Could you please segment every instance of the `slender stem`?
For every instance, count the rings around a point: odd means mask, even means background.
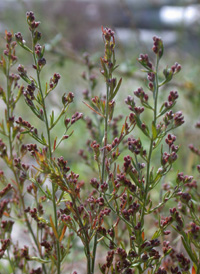
[[[107,89],[106,92],[106,112],[104,122],[104,134],[103,151],[102,162],[101,179],[101,184],[103,184],[105,175],[105,170],[106,152],[107,141],[108,121],[108,116],[109,100],[108,102],[109,94],[109,86],[107,82],[106,84]],[[94,272],[95,262],[96,257],[97,241],[98,234],[96,233],[94,238],[93,253],[92,266],[92,270],[91,274],[95,273]]]
[[[54,122],[49,129],[50,130],[55,126],[65,112],[66,108],[62,108],[62,109],[59,115],[55,121]]]
[[[80,228],[81,226],[81,231],[83,231],[84,239],[85,239],[85,243],[83,243],[86,248],[87,267],[87,274],[92,274],[95,272],[91,272],[91,263],[90,248],[89,243],[88,236],[85,229],[85,226],[84,226],[80,217],[76,203],[76,199],[71,195],[70,196],[76,212],[76,216],[77,216],[79,223]]]
[[[37,61],[34,46],[34,42],[32,46],[33,47],[32,52],[33,50],[33,56],[34,62],[37,68],[36,73],[37,71],[37,78],[39,90],[42,100],[42,105],[44,114],[46,129],[48,141],[48,149],[50,161],[52,161],[52,160],[51,141],[49,125],[47,114],[44,97],[41,84],[40,75],[40,70],[39,72]],[[56,195],[55,186],[52,181],[52,199],[53,203],[54,219],[56,231],[58,232],[58,222],[57,218],[56,199]],[[60,274],[60,267],[61,263],[60,258],[60,246],[59,239],[56,239],[56,243],[57,261],[57,274]],[[33,31],[32,34],[32,41],[34,40],[33,37]]]
[[[9,143],[10,157],[11,163],[10,167],[14,175],[16,183],[18,188],[21,204],[23,209],[23,213],[27,227],[32,236],[34,242],[38,250],[41,257],[42,257],[42,255],[40,247],[34,233],[29,221],[27,215],[25,211],[25,207],[24,198],[22,192],[23,191],[21,188],[19,181],[18,176],[15,170],[13,163],[13,158],[14,160],[13,153],[13,149],[12,132],[11,127],[9,123],[9,119],[13,112],[10,106],[11,96],[11,87],[9,82],[10,70],[10,56],[8,59],[6,74],[7,84],[7,98],[6,102],[7,112],[6,111],[7,116],[5,117],[8,125],[8,137]],[[42,265],[44,273],[47,274],[45,265],[44,264]]]
[[[23,212],[26,224],[30,233],[31,233],[33,239],[36,246],[41,257],[42,259],[43,257],[40,246],[39,245],[38,240],[36,238],[31,225],[28,219],[27,215],[25,211],[25,205],[23,196],[20,186],[18,179],[18,177],[15,170],[13,166],[12,165],[12,169],[11,167],[13,174],[14,174],[16,183],[17,183],[20,197],[21,205],[22,203]],[[45,274],[47,274],[46,268],[44,264],[42,264],[42,267]]]
[[[14,175],[15,179],[16,182],[18,187],[20,199],[22,205],[23,211],[24,216],[26,224],[30,233],[31,233],[33,240],[36,246],[41,257],[42,259],[43,257],[40,246],[39,245],[38,240],[36,238],[31,225],[28,219],[27,215],[25,211],[25,205],[23,196],[22,191],[20,187],[20,183],[19,182],[18,177],[14,168],[13,163],[12,161],[12,165],[11,169]],[[46,268],[44,264],[42,264],[42,267],[45,274],[47,274]],[[13,158],[13,155],[12,156]]]
[[[10,257],[9,248],[7,249],[8,259],[9,260],[13,273],[14,274],[16,274],[14,265]]]
[[[109,86],[107,82],[106,102],[106,113],[104,121],[104,142],[103,146],[104,146],[103,150],[102,165],[101,179],[102,179],[101,183],[103,183],[104,182],[105,168],[106,153],[107,139],[108,122],[108,110],[109,104],[108,100],[109,94]]]
[[[119,218],[130,227],[131,225],[131,223],[127,221],[127,220],[122,217],[122,215],[120,215],[118,211],[115,210],[109,202],[106,197],[106,195],[104,195],[104,196],[106,203],[108,206],[118,217]]]
[[[142,228],[144,224],[144,218],[146,205],[147,197],[149,189],[149,188],[150,170],[152,153],[153,149],[154,140],[153,139],[153,135],[152,133],[151,141],[149,147],[149,153],[147,163],[147,168],[146,181],[144,197],[144,201],[142,211],[140,220],[141,222]],[[154,85],[154,90],[153,94],[154,102],[154,115],[153,122],[154,126],[156,126],[157,114],[157,103],[159,86],[158,83],[158,66],[159,60],[157,56],[156,65],[156,69]]]
[[[156,66],[155,83],[154,81],[155,85],[154,92],[154,121],[156,124],[157,114],[157,105],[158,93],[159,89],[158,78],[158,69],[159,59],[157,56],[156,65]]]
[[[6,118],[6,122],[8,126],[7,129],[8,127],[8,137],[9,141],[10,157],[10,158],[13,163],[12,146],[12,140],[11,129],[9,121],[11,109],[10,108],[10,102],[11,89],[9,81],[10,73],[10,57],[9,55],[8,60],[6,72],[7,86],[7,98],[6,102],[7,112],[6,111],[7,115],[5,118]]]

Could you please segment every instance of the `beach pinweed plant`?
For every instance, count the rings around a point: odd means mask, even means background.
[[[97,78],[93,73],[93,65],[87,53],[84,58],[89,73],[83,73],[82,77],[89,82],[89,88],[83,92],[84,102],[91,112],[91,117],[84,117],[82,113],[76,112],[70,118],[67,112],[69,105],[72,109],[74,96],[72,92],[66,93],[61,97],[62,107],[57,117],[49,107],[47,99],[60,81],[60,76],[57,72],[46,82],[42,77],[42,71],[46,66],[45,47],[40,44],[41,34],[38,30],[40,22],[36,21],[33,12],[27,12],[27,21],[31,35],[31,47],[26,43],[21,33],[5,32],[6,48],[2,55],[0,64],[5,81],[0,88],[0,95],[5,107],[4,117],[0,125],[0,156],[5,168],[0,171],[1,188],[0,193],[1,242],[0,253],[2,273],[38,273],[68,273],[65,267],[68,253],[80,250],[74,239],[79,239],[83,247],[85,259],[82,273],[92,274],[97,273],[107,274],[152,273],[160,274],[171,273],[200,273],[200,220],[199,195],[196,181],[191,177],[178,171],[172,183],[165,183],[165,175],[169,173],[178,157],[179,146],[176,141],[175,129],[184,123],[182,112],[173,110],[178,98],[178,91],[170,91],[165,102],[161,102],[160,94],[165,92],[166,86],[182,68],[178,63],[161,71],[160,64],[164,50],[163,41],[157,37],[153,38],[154,63],[149,59],[148,55],[141,54],[138,60],[147,76],[145,89],[139,88],[126,98],[125,103],[131,113],[125,118],[122,114],[115,116],[115,107],[122,80],[114,77],[114,73],[118,66],[115,57],[115,34],[110,28],[101,28],[105,48],[104,55],[100,60],[100,72],[105,82],[105,92],[99,95],[96,91]],[[80,149],[79,154],[91,169],[91,177],[85,182],[79,179],[79,175],[68,166],[68,151],[63,151],[64,155],[58,155],[58,147],[64,142],[69,142],[76,122],[80,119],[84,120],[91,137],[87,141],[87,149]],[[34,73],[31,77],[24,66],[19,64],[15,75],[13,66],[18,62],[15,51],[17,43],[24,50],[24,54],[32,55]],[[41,127],[37,128],[17,113],[16,106],[21,96],[35,118],[41,123]],[[30,242],[23,246],[11,238],[16,225],[21,226]],[[52,133],[60,120],[63,120],[63,135],[54,137]],[[123,165],[119,160],[121,150],[128,152],[123,161]],[[156,191],[160,191],[160,201],[156,202],[152,195]],[[174,241],[182,244],[181,252],[176,247]],[[75,262],[73,274],[77,273]],[[191,144],[190,149],[197,153],[195,149]],[[146,121],[143,117],[150,117]]]

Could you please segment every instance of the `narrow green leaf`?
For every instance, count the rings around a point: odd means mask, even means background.
[[[156,231],[155,232],[153,235],[151,239],[153,240],[154,239],[158,238],[161,234],[161,230],[160,229]]]
[[[33,52],[29,47],[25,45],[20,43],[20,46],[26,50],[27,51],[31,53],[32,55]]]
[[[195,263],[197,263],[195,257],[192,252],[190,245],[189,247],[186,241],[182,235],[181,237],[182,242],[184,246],[184,247],[186,250],[191,260]]]
[[[153,179],[153,167],[150,172],[150,182],[152,185]]]
[[[155,140],[157,136],[157,131],[156,126],[154,122],[152,122],[152,134],[153,140]]]
[[[29,84],[31,84],[31,80],[26,76],[22,74],[20,74],[20,76],[23,80]]]
[[[7,69],[6,68],[6,63],[5,58],[2,57],[2,61],[1,59],[2,63],[3,72],[6,76]]]
[[[18,127],[13,127],[12,139],[14,140],[17,133],[19,132]]]
[[[136,114],[135,116],[135,120],[137,125],[141,130],[147,137],[151,137],[149,135],[149,131],[147,127],[146,126],[146,130],[143,130],[142,127],[142,122],[139,116]]]
[[[37,136],[33,134],[32,135],[29,131],[30,136],[32,137],[41,144],[43,145],[47,145],[46,142],[44,142]]]
[[[32,111],[40,120],[44,121],[44,120],[41,116],[39,112],[37,110],[34,104],[32,105],[34,106],[30,106],[26,100],[25,101],[28,106]]]
[[[45,45],[42,46],[41,56],[42,58],[45,52]]]
[[[122,78],[121,77],[115,89],[109,99],[109,102],[111,100],[116,96],[118,92],[122,82]]]
[[[169,107],[164,109],[163,110],[161,106],[162,112],[161,109],[158,115],[157,114],[157,118],[158,118],[164,114],[175,106],[176,102],[172,102],[174,103]]]
[[[42,132],[41,137],[42,142],[43,140],[44,145],[47,145],[47,143],[45,138]]]
[[[125,251],[126,247],[124,245],[122,241],[120,243],[121,246]]]
[[[46,191],[48,195],[48,197],[51,197],[52,194],[47,185],[46,187]]]
[[[136,262],[138,263],[135,263],[131,265],[133,267],[138,266],[142,263],[140,262]]]
[[[54,122],[54,111],[52,109],[52,114],[50,116],[50,128],[51,128]]]
[[[42,107],[42,98],[40,93],[38,93],[36,99],[37,97],[37,101]]]
[[[34,261],[36,261],[43,264],[44,263],[48,263],[52,262],[49,260],[45,260],[38,257],[30,257],[29,260]]]
[[[29,182],[30,181],[36,185],[45,196],[46,197],[50,200],[52,200],[51,197],[51,193],[46,193],[38,182],[33,178],[29,178]]]
[[[154,108],[150,106],[147,102],[141,101],[143,102],[141,102],[143,106],[154,111]]]
[[[131,172],[130,171],[129,175],[133,181],[138,187],[139,189],[143,189],[143,187],[144,189],[143,184],[139,183],[139,182],[136,176],[133,176],[135,175]]]
[[[152,186],[155,186],[153,185],[157,183],[156,182],[160,181],[161,177],[162,179],[162,174],[160,173],[158,173],[152,182]]]
[[[30,130],[26,130],[24,131],[23,131],[19,134],[25,134],[30,133]]]
[[[120,65],[117,65],[113,67],[112,71],[116,70],[119,66]]]
[[[165,103],[164,102],[160,108],[159,112],[161,113],[162,111],[165,107]]]

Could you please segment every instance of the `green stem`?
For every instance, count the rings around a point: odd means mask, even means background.
[[[108,128],[108,116],[109,100],[108,102],[109,94],[109,86],[107,82],[106,84],[107,89],[106,92],[106,113],[104,121],[104,134],[103,151],[102,162],[101,179],[101,184],[103,184],[105,175],[105,168],[106,154],[107,138],[108,132],[107,134]],[[98,234],[96,233],[94,238],[93,253],[92,266],[92,270],[91,274],[95,273],[94,272],[95,264],[96,255],[97,245],[98,241],[97,243]]]
[[[36,246],[41,257],[42,259],[43,257],[40,246],[39,245],[38,240],[36,238],[31,225],[28,219],[27,215],[25,211],[25,205],[23,196],[18,179],[18,177],[15,170],[13,166],[12,167],[12,171],[14,175],[15,179],[16,182],[18,187],[20,199],[22,205],[23,211],[24,216],[26,224],[30,233],[31,233],[33,240]],[[46,268],[44,264],[42,264],[42,267],[45,274],[47,274]]]
[[[147,168],[146,181],[145,188],[144,199],[140,221],[143,228],[144,225],[144,218],[146,206],[146,203],[149,190],[150,170],[151,164],[151,160],[153,149],[154,140],[153,137],[153,133],[151,139],[151,140],[149,148],[149,153],[147,163]],[[157,56],[156,65],[156,69],[154,85],[155,85],[153,94],[154,102],[154,114],[153,123],[156,127],[157,113],[157,108],[158,92],[159,88],[158,81],[158,67],[159,59]]]
[[[7,112],[7,116],[5,117],[8,125],[8,135],[10,155],[11,164],[10,167],[14,175],[16,183],[18,188],[19,194],[20,199],[23,210],[23,214],[25,219],[26,224],[36,246],[41,257],[42,257],[41,249],[40,248],[37,240],[31,226],[26,213],[25,210],[25,205],[21,187],[19,181],[18,176],[13,165],[13,158],[14,160],[13,154],[13,150],[12,131],[9,122],[9,117],[13,115],[12,110],[10,106],[11,88],[9,81],[10,69],[10,58],[8,58],[7,71],[6,70],[7,88],[7,98],[6,102]],[[44,264],[42,265],[44,273],[47,274],[46,269]]]
[[[84,240],[85,242],[83,243],[86,249],[86,250],[85,254],[86,252],[87,264],[87,274],[92,274],[95,272],[91,272],[91,263],[90,248],[89,243],[88,236],[86,232],[85,227],[83,224],[79,214],[78,209],[77,207],[75,198],[71,195],[70,196],[76,212],[76,216],[77,216],[79,223],[80,228],[81,226],[81,231],[83,231]]]
[[[66,108],[63,108],[60,113],[56,120],[55,119],[55,123],[54,121],[53,123],[49,129],[49,131],[55,126],[65,112],[66,110]]]
[[[10,126],[9,119],[11,115],[10,116],[11,111],[10,106],[11,88],[9,83],[10,69],[10,57],[8,57],[7,69],[6,70],[7,87],[7,98],[6,102],[7,112],[6,112],[7,114],[5,118],[6,118],[6,122],[8,131],[9,147],[10,151],[10,159],[13,163],[12,145],[11,126],[10,128]]]
[[[159,58],[157,57],[156,63],[156,67],[155,80],[154,85],[155,83],[154,96],[154,121],[156,124],[157,114],[157,106],[158,92],[159,88],[158,79],[158,70]]]
[[[16,274],[15,269],[15,267],[10,257],[9,251],[9,247],[7,250],[8,258],[10,264],[13,272],[13,274]]]
[[[37,62],[34,46],[34,42],[32,46],[33,47],[32,52],[33,50],[33,57],[35,65],[37,68],[36,73],[37,71],[37,78],[39,90],[41,96],[42,102],[42,106],[44,114],[46,129],[48,141],[48,148],[50,161],[52,161],[52,160],[51,141],[49,125],[46,108],[42,88],[41,86],[40,73]],[[52,199],[53,203],[54,219],[56,231],[58,232],[58,224],[57,215],[56,202],[56,198],[55,183],[54,185],[52,181]],[[60,246],[59,239],[56,239],[56,243],[57,261],[57,274],[60,274],[60,268],[61,264],[60,255]],[[33,31],[32,33],[32,42],[33,40]]]
[[[109,94],[109,86],[107,82],[106,102],[106,113],[104,121],[104,142],[103,146],[104,146],[103,150],[102,165],[101,179],[102,179],[101,183],[103,184],[104,180],[105,170],[105,166],[106,154],[107,138],[108,122],[108,110],[109,104],[108,100]]]

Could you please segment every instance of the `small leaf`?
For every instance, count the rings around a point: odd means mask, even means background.
[[[45,90],[45,98],[48,92],[48,83],[46,81]]]
[[[38,219],[40,223],[43,223],[48,225],[49,224],[44,218],[40,217]]]
[[[41,191],[45,196],[46,197],[50,200],[52,200],[51,197],[51,192],[47,193],[49,192],[46,193],[41,186],[38,182],[36,182],[38,181],[33,178],[29,178],[29,182],[30,181],[36,185]]]
[[[30,133],[30,130],[26,130],[24,131],[23,131],[19,134],[23,134]]]
[[[152,134],[153,140],[155,140],[157,136],[157,130],[154,122],[152,122]]]
[[[126,250],[126,248],[123,243],[124,242],[120,241],[120,244],[123,249]]]
[[[153,166],[150,172],[150,183],[154,182],[153,181]]]
[[[47,145],[46,139],[45,138],[42,132],[41,136],[41,140],[42,140],[44,145]]]
[[[6,75],[6,62],[4,57],[3,56],[1,62],[2,60],[2,66],[4,74]]]
[[[33,52],[29,47],[24,44],[20,43],[18,43],[19,45],[27,51],[31,53],[32,55],[33,53]]]
[[[116,70],[119,66],[120,65],[117,65],[113,67],[112,71]]]
[[[138,266],[142,263],[138,262],[136,263],[135,263],[131,265],[133,267]]]
[[[56,147],[57,136],[54,141],[53,151],[55,151]]]
[[[29,260],[36,261],[43,264],[44,263],[49,263],[52,261],[42,259],[38,257],[30,257]]]
[[[149,137],[149,135],[148,130],[146,126],[146,128],[147,130],[143,130],[142,126],[142,122],[139,116],[140,115],[135,115],[135,118],[134,116],[137,125],[146,136]]]
[[[144,230],[142,233],[142,239],[144,242],[145,235]]]
[[[59,239],[59,242],[61,242],[65,234],[67,227],[65,224],[64,227],[63,227],[61,235]]]
[[[137,185],[139,189],[143,189],[144,188],[143,184],[141,184],[138,180],[136,176],[133,176],[135,175],[131,172],[133,171],[129,172],[129,175],[133,181],[135,185]]]
[[[16,135],[19,131],[18,127],[13,127],[13,130],[12,137],[14,141]]]
[[[184,239],[182,235],[181,239],[184,246],[191,260],[195,263],[196,263],[196,261],[191,249],[191,248],[187,243],[185,239]]]
[[[18,185],[16,181],[11,178],[12,183],[17,187],[18,187]]]
[[[54,122],[54,111],[52,109],[52,114],[50,116],[50,126],[51,128]]]
[[[161,233],[160,229],[156,231],[155,232],[151,239],[153,240],[157,238],[161,235]]]
[[[20,76],[23,80],[29,84],[31,84],[31,81],[28,77],[28,76],[21,74],[20,75]]]
[[[125,126],[125,124],[123,124],[121,132],[121,136],[124,132]]]
[[[46,191],[50,198],[51,196],[52,195],[50,190],[49,189],[47,185],[46,187]]]
[[[113,92],[113,93],[109,99],[109,101],[113,99],[117,94],[118,91],[120,87],[122,82],[122,78],[121,77],[117,85],[117,86]]]
[[[193,265],[192,267],[192,274],[196,274],[196,271]]]
[[[59,239],[58,234],[56,230],[55,226],[52,219],[51,214],[50,216],[50,223],[55,236],[58,241]]]
[[[165,254],[163,255],[165,256],[169,255],[171,253],[172,249],[173,248],[169,248]]]
[[[41,56],[42,58],[45,52],[45,45],[42,46]]]
[[[105,118],[103,114],[102,116],[102,114],[98,112],[93,108],[85,102],[83,101],[84,104],[96,113],[102,117]]]
[[[29,104],[26,99],[25,101],[28,106],[32,111],[40,120],[44,121],[44,120],[43,116],[42,118],[40,112],[38,111],[34,104],[30,105]]]
[[[43,102],[42,104],[42,98],[40,93],[38,93],[36,99],[37,97],[37,101],[42,107]],[[41,110],[39,109],[41,108],[37,107],[38,110]]]
[[[164,102],[160,108],[159,112],[161,113],[162,111],[165,107],[165,103]]]
[[[3,89],[2,90],[0,86],[1,95],[0,95],[2,98],[2,99],[6,105],[6,95]]]

